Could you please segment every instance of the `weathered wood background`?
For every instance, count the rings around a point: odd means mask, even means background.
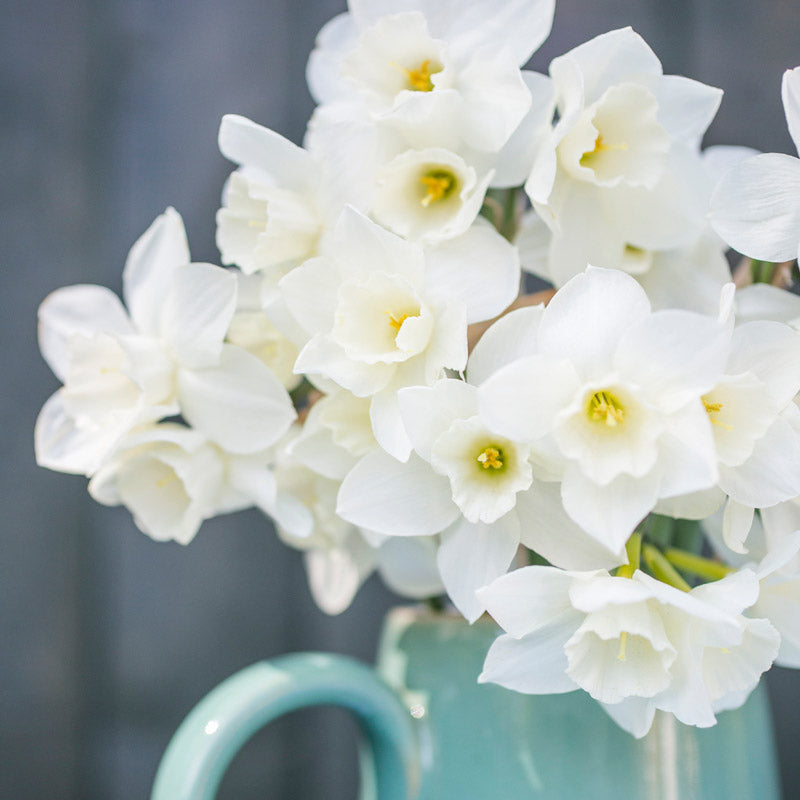
[[[123,260],[131,243],[168,204],[184,215],[195,260],[216,261],[213,219],[223,181],[230,168],[215,149],[220,115],[238,111],[299,141],[312,104],[304,85],[304,64],[318,28],[345,5],[336,0],[0,0],[0,210],[2,410],[0,568],[0,797],[30,800],[137,800],[147,796],[160,755],[186,711],[222,678],[259,659],[295,649],[329,649],[371,660],[382,615],[394,600],[373,580],[345,615],[329,620],[310,601],[299,556],[279,543],[262,517],[253,511],[207,524],[191,547],[155,544],[136,531],[126,512],[97,506],[88,499],[83,480],[36,469],[32,459],[32,430],[37,411],[57,383],[39,357],[35,337],[35,308],[48,291],[72,282],[101,283],[119,290]],[[559,0],[554,34],[532,64],[544,71],[550,58],[596,34],[628,23],[641,32],[663,59],[665,68],[723,87],[728,94],[708,139],[791,152],[779,100],[780,73],[800,62],[800,6],[796,0]],[[234,764],[221,791],[224,798],[347,798],[355,796],[356,770],[352,722],[342,713],[319,710],[283,720],[258,736]],[[771,677],[787,798],[800,797],[796,747],[800,730],[800,675],[778,670]]]

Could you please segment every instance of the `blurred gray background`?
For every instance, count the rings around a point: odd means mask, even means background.
[[[125,510],[100,508],[89,500],[83,479],[39,470],[33,462],[32,431],[37,411],[58,384],[38,355],[35,333],[36,306],[50,290],[71,283],[101,283],[119,291],[122,265],[131,243],[168,204],[178,208],[186,222],[194,260],[216,261],[213,218],[229,166],[215,149],[220,115],[239,112],[299,142],[313,105],[304,85],[304,66],[318,28],[345,5],[341,0],[0,0],[0,191],[3,261],[0,324],[2,371],[0,587],[0,799],[131,800],[147,797],[160,755],[181,719],[204,694],[229,674],[259,659],[298,649],[335,650],[371,661],[382,616],[395,600],[374,579],[347,613],[331,620],[317,610],[309,597],[299,555],[279,543],[261,515],[251,511],[207,524],[189,547],[154,543],[137,531]],[[707,140],[791,152],[779,98],[780,73],[800,62],[800,4],[795,0],[559,0],[553,35],[532,63],[543,71],[552,57],[598,33],[630,23],[655,48],[666,68],[724,88],[727,96]],[[357,781],[353,723],[341,712],[326,710],[297,714],[261,732],[235,761],[223,785],[223,798],[353,798]],[[800,776],[795,754],[800,730],[800,675],[775,669],[770,677],[787,798],[800,797]]]

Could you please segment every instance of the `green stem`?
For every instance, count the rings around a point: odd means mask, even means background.
[[[691,590],[690,586],[657,548],[649,544],[643,544],[643,558],[650,572],[655,578],[676,588],[687,593]]]
[[[626,544],[626,551],[628,559],[628,564],[620,566],[616,571],[616,575],[619,577],[631,578],[637,569],[639,569],[641,561],[642,539],[642,534],[636,530],[631,536]]]
[[[487,191],[482,213],[492,222],[497,231],[509,241],[513,242],[517,232],[518,222],[518,189],[513,187],[508,189],[491,189]]]
[[[768,261],[762,261],[753,259],[751,262],[751,274],[753,283],[771,283],[775,270],[776,264]]]
[[[664,553],[665,558],[675,567],[710,581],[720,580],[735,570],[735,569],[717,561],[675,548],[669,548]]]

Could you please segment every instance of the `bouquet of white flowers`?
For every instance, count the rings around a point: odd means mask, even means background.
[[[718,711],[739,706],[773,662],[800,667],[800,319],[800,300],[787,290],[800,244],[800,161],[790,156],[699,144],[721,101],[721,90],[664,72],[656,55],[631,28],[606,33],[551,61],[549,76],[521,69],[550,31],[555,0],[350,0],[349,10],[324,26],[308,64],[308,83],[317,102],[302,148],[244,117],[225,116],[220,127],[219,148],[234,164],[216,220],[222,267],[191,262],[181,217],[168,208],[133,246],[123,272],[125,304],[104,287],[83,285],[56,290],[40,307],[42,355],[64,384],[43,406],[35,431],[38,464],[86,476],[96,501],[127,506],[141,530],[155,539],[189,543],[206,518],[254,505],[269,516],[283,541],[304,552],[311,592],[322,610],[341,613],[375,569],[393,590],[412,599],[446,595],[470,623],[487,611],[503,629],[477,678],[531,694],[586,690],[626,730],[643,737],[660,708],[688,725],[712,726]],[[790,133],[800,149],[800,67],[784,74],[783,100]],[[553,290],[527,295],[521,270],[551,283]],[[745,256],[733,284],[726,254],[729,245]]]

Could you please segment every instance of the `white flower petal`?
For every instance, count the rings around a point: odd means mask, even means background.
[[[342,54],[354,48],[357,44],[359,32],[350,13],[341,13],[327,22],[317,34],[315,47],[310,55],[306,69],[306,78],[310,93],[317,103],[324,103],[347,96],[347,92],[343,91],[340,73]]]
[[[478,221],[461,236],[437,244],[427,249],[427,268],[430,285],[450,298],[458,298],[467,308],[467,324],[489,319],[499,315],[519,294],[520,271],[518,251],[488,224]]]
[[[460,48],[467,51],[485,45],[508,50],[518,66],[524,64],[546,39],[551,30],[555,4],[554,0],[473,0],[468,4],[451,2],[449,25],[445,28],[448,36],[457,41]],[[419,1],[414,4],[431,15],[437,4]],[[431,22],[431,30],[436,35],[440,35],[435,18]]]
[[[795,420],[790,422],[787,417],[798,417],[796,413],[785,414],[778,417],[763,437],[758,440],[749,459],[737,467],[720,466],[720,487],[739,502],[758,508],[771,506],[777,503],[797,497],[800,493],[800,431]]]
[[[465,520],[460,520],[442,533],[437,561],[442,580],[449,596],[458,609],[471,624],[483,613],[485,607],[476,594],[476,590],[488,584],[506,572],[519,547],[519,526],[516,515],[509,514],[492,524],[471,523]]]
[[[165,297],[161,298],[159,333],[169,343],[174,356],[181,365],[188,368],[200,368],[212,366],[218,361],[221,353],[222,343],[236,307],[236,279],[233,273],[214,265],[194,263],[174,270],[173,278]]]
[[[132,247],[127,258],[123,273],[123,295],[131,317],[140,332],[155,336],[159,331],[160,310],[164,296],[169,287],[174,269],[190,263],[190,255],[182,218],[173,208],[168,208],[165,213],[158,217]]]
[[[360,527],[388,535],[399,536],[427,535],[440,532],[450,525],[460,514],[451,499],[449,481],[445,477],[436,475],[428,464],[413,453],[405,464],[382,451],[374,451],[360,460],[341,484],[336,512],[344,519]]]
[[[370,406],[370,417],[373,432],[378,443],[385,451],[400,461],[407,461],[412,449],[412,444],[404,426],[398,401],[398,393],[395,387],[390,386],[372,396]]]
[[[382,578],[390,589],[402,595],[418,599],[427,598],[441,594],[445,591],[436,562],[437,543],[435,537],[390,537],[380,545],[377,554],[377,564]]]
[[[296,417],[290,398],[282,385],[260,360],[248,352],[232,345],[223,345],[219,366],[200,370],[179,369],[177,379],[179,400],[182,412],[187,421],[223,448],[233,453],[244,454],[254,453],[273,444],[284,434]]]
[[[87,424],[78,424],[65,408],[62,389],[50,397],[41,410],[36,422],[34,433],[35,458],[38,465],[60,472],[91,475],[99,468],[129,427],[128,423],[123,418],[121,426],[107,426],[102,428]]]
[[[628,697],[620,702],[613,704],[601,704],[603,708],[614,721],[618,725],[637,739],[644,737],[651,729],[655,715],[656,707],[651,698],[639,697]],[[673,720],[664,717],[668,720],[667,724],[675,724]]]
[[[277,491],[274,475],[259,459],[241,458],[232,458],[229,463],[227,475],[228,481],[232,487],[246,497],[251,503],[267,513],[276,505]]]
[[[551,131],[550,126],[555,106],[554,87],[550,77],[526,70],[522,70],[522,77],[531,95],[532,104],[526,115],[497,155],[493,163],[495,172],[490,185],[495,188],[508,188],[520,186],[525,182],[533,167],[536,157]]]
[[[531,95],[511,54],[505,49],[488,47],[480,49],[459,71],[458,86],[463,101],[460,133],[467,145],[481,151],[496,152],[505,144],[526,115],[531,105]]]
[[[729,331],[714,318],[681,310],[665,310],[656,312],[639,324],[631,326],[622,337],[613,362],[616,369],[622,374],[630,376],[647,389],[649,396],[658,398],[659,406],[668,413],[674,411],[713,388],[722,372],[727,360],[730,337]]]
[[[319,608],[328,615],[340,614],[348,608],[361,585],[373,568],[374,562],[374,551],[361,538],[358,534],[354,533],[342,547],[324,548],[308,550],[304,555],[310,590]]]
[[[800,333],[786,325],[766,320],[761,320],[738,326],[733,333],[731,357],[728,364],[727,372],[731,374],[751,372],[766,384],[777,408],[782,409],[800,392]]]
[[[488,652],[483,669],[478,678],[479,683],[491,682],[519,692],[533,694],[553,694],[569,692],[579,688],[566,673],[567,660],[562,647],[571,633],[570,627],[553,623],[519,640],[506,635],[495,640]]]
[[[623,473],[605,486],[600,486],[587,479],[580,470],[572,466],[567,466],[562,485],[562,498],[567,514],[590,535],[613,552],[619,551],[639,523],[654,507],[658,498],[659,476],[655,470],[640,478],[633,478]]]
[[[555,296],[547,307],[539,329],[539,346],[541,351],[569,358],[584,378],[607,372],[611,364],[612,355],[624,333],[651,313],[650,304],[641,286],[631,277],[619,271],[589,268],[585,272],[569,281]]]
[[[500,577],[479,591],[480,600],[493,618],[513,637],[518,639],[541,628],[571,620],[571,630],[565,634],[564,642],[568,639],[581,622],[583,615],[574,611],[569,596],[569,590],[576,577],[555,567],[541,566],[532,566],[515,570]]]
[[[218,140],[220,151],[228,159],[240,165],[257,168],[272,178],[276,185],[287,188],[305,188],[314,181],[311,176],[316,174],[317,169],[309,153],[275,132],[239,115],[227,114],[222,119],[220,126]]]
[[[324,335],[316,335],[302,348],[295,365],[295,372],[323,376],[330,379],[359,397],[367,397],[385,388],[395,374],[395,365],[383,363],[368,364],[350,359],[341,347],[329,337]]]
[[[780,643],[780,636],[773,626],[765,619],[742,619],[744,634],[742,644],[732,648],[706,648],[703,655],[703,678],[710,696],[715,705],[715,710],[737,707],[756,686],[761,675],[769,669],[778,654]]]
[[[657,117],[673,139],[698,146],[706,130],[716,114],[723,96],[722,90],[682,76],[669,75],[663,77],[655,87],[659,108]]]
[[[351,206],[346,206],[336,224],[333,235],[333,254],[344,277],[365,278],[376,272],[380,272],[403,277],[413,286],[421,286],[425,268],[424,256],[420,247],[399,237],[373,222]]]
[[[738,251],[752,258],[780,262],[797,258],[800,239],[800,160],[784,154],[773,153],[760,155],[742,162],[726,173],[715,189],[711,199],[711,224],[722,239]]]
[[[679,496],[660,499],[654,509],[655,513],[680,519],[700,520],[709,517],[719,509],[725,501],[726,495],[716,486],[710,489]]]
[[[414,449],[425,461],[430,461],[432,444],[450,425],[454,419],[473,417],[477,412],[477,400],[475,387],[463,381],[454,379],[441,379],[431,387],[415,386],[401,389],[398,394],[398,399],[403,422]]]
[[[484,381],[478,389],[478,402],[481,418],[489,428],[511,439],[519,441],[530,441],[545,435],[551,430],[556,416],[573,398],[578,388],[578,379],[572,366],[568,361],[543,355],[534,355],[521,358],[504,366]]]
[[[718,477],[717,460],[712,433],[708,421],[708,416],[700,403],[692,403],[668,418],[666,428],[659,440],[659,453],[658,460],[661,470],[661,497],[683,496],[711,489],[717,483]]]
[[[326,258],[319,257],[310,259],[287,274],[279,284],[282,297],[291,314],[307,333],[314,335],[327,332],[333,327],[338,296],[338,292],[341,282],[335,264]]]
[[[550,66],[550,73],[558,85],[565,79],[567,71],[576,70],[583,76],[582,86],[587,105],[595,101],[608,86],[648,76],[660,76],[663,70],[656,55],[641,37],[630,28],[626,27],[600,35],[553,60]]]
[[[39,344],[43,357],[57,377],[64,382],[66,376],[68,339],[74,335],[90,336],[98,332],[120,335],[132,334],[134,330],[130,320],[118,297],[106,287],[90,285],[75,285],[61,288],[51,293],[40,305],[38,314],[39,328]]]
[[[782,80],[782,99],[788,128],[798,153],[800,153],[800,66],[788,71],[784,73]]]
[[[572,570],[586,570],[611,569],[625,562],[626,558],[622,548],[615,553],[589,535],[565,513],[561,499],[560,484],[535,480],[529,490],[518,494],[516,507],[521,525],[521,540],[523,544],[545,558],[557,568]]]
[[[537,305],[520,308],[506,314],[492,324],[481,337],[473,349],[468,362],[467,373],[471,384],[478,385],[484,381],[495,371],[521,357],[532,355],[536,352],[537,334],[544,310],[544,305]]]

